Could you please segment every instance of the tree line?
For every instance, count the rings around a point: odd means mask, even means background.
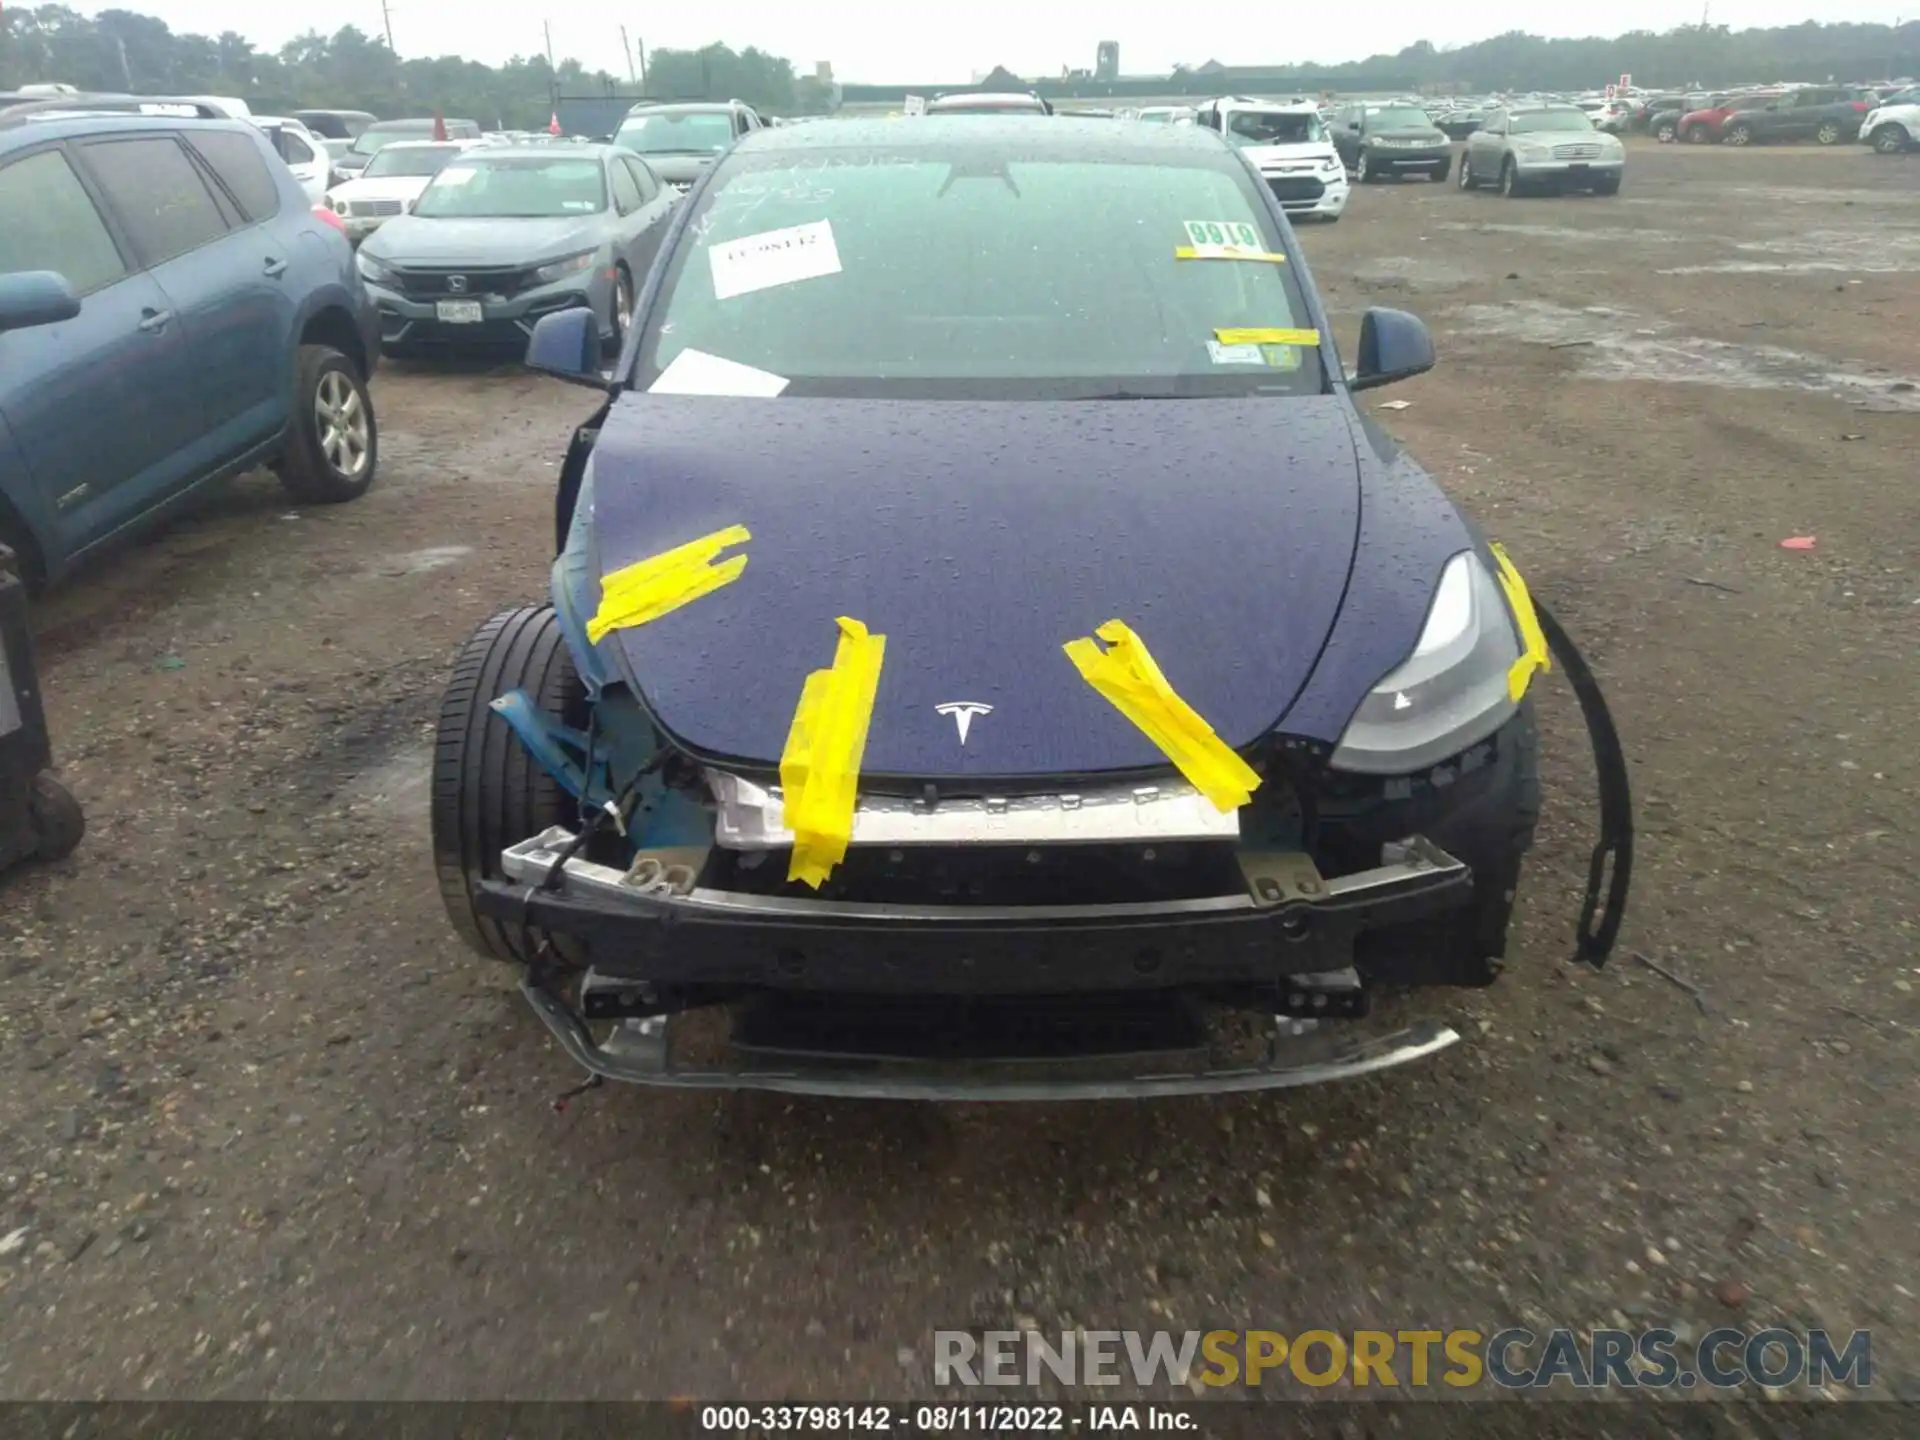
[[[86,90],[240,95],[266,114],[300,107],[364,109],[385,117],[441,112],[509,128],[543,128],[556,95],[638,92],[632,77],[588,70],[573,58],[551,65],[545,55],[520,56],[494,67],[453,56],[401,59],[381,39],[349,25],[328,36],[312,31],[269,53],[233,30],[214,36],[174,32],[158,18],[118,8],[87,16],[64,4],[0,9],[0,91],[35,82],[64,81]],[[1468,90],[1589,88],[1625,73],[1644,85],[1724,85],[1780,79],[1882,79],[1920,73],[1920,20],[1899,26],[1815,23],[1740,31],[1700,24],[1662,32],[1634,31],[1613,38],[1545,39],[1517,31],[1445,50],[1422,40],[1393,55],[1333,66],[1304,64],[1270,70],[1275,77],[1311,73],[1350,91],[1366,91],[1368,74],[1416,77],[1420,86]],[[830,107],[827,90],[810,75],[796,76],[790,61],[751,47],[738,52],[717,43],[698,50],[660,50],[647,55],[644,93],[666,99],[739,98],[770,114],[818,113]]]
[[[63,82],[88,91],[239,96],[260,113],[281,113],[294,108],[352,108],[388,117],[442,113],[505,128],[540,129],[547,125],[555,96],[639,91],[629,76],[589,70],[573,58],[550,65],[546,55],[518,56],[496,67],[454,56],[400,58],[380,39],[349,25],[328,36],[314,31],[266,52],[233,30],[214,37],[175,31],[156,17],[112,8],[90,17],[59,3],[19,9],[10,4],[0,11],[0,92],[25,84]],[[646,92],[666,99],[740,98],[771,114],[813,113],[827,108],[827,96],[811,75],[796,79],[790,62],[757,49],[714,45],[692,51],[662,50],[646,55]]]

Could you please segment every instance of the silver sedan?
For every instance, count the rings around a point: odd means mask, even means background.
[[[1620,190],[1625,164],[1624,146],[1618,138],[1596,130],[1588,116],[1575,105],[1549,105],[1501,107],[1488,112],[1482,126],[1468,138],[1459,171],[1460,188],[1467,190],[1493,184],[1511,198],[1537,190],[1587,189],[1598,195],[1614,195]]]

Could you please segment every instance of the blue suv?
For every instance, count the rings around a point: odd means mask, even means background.
[[[378,320],[344,235],[318,215],[263,133],[246,122],[116,114],[85,116],[31,106],[0,112],[0,542],[16,550],[31,581],[57,579],[107,543],[158,520],[228,477],[264,463],[301,503],[339,503],[363,495],[376,476],[377,426],[367,385],[378,356]]]

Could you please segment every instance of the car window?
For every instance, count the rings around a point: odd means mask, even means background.
[[[660,193],[659,182],[650,169],[644,162],[628,157],[621,157],[622,163],[631,174],[644,203],[652,202]]]
[[[1320,392],[1318,351],[1297,336],[1310,319],[1290,264],[1179,257],[1182,248],[1236,244],[1271,253],[1283,243],[1257,183],[1235,156],[1203,149],[1175,158],[1050,154],[1042,141],[1008,156],[1004,143],[958,142],[912,153],[733,154],[711,176],[670,260],[634,380],[643,389],[689,350],[787,377],[787,394],[1042,399],[1125,393],[1160,396]]]
[[[61,151],[48,149],[0,167],[0,213],[10,217],[0,228],[0,274],[51,269],[63,275],[76,292],[85,295],[123,277],[128,271],[93,202]]]
[[[83,148],[84,158],[127,230],[141,266],[151,267],[225,236],[228,228],[209,189],[187,154],[173,137],[162,135],[91,142]]]
[[[1326,140],[1325,132],[1318,115],[1310,112],[1268,112],[1243,110],[1233,113],[1229,121],[1227,133],[1229,140],[1240,146],[1257,146],[1311,143]]]
[[[452,144],[432,146],[405,144],[385,147],[372,157],[362,172],[363,179],[400,177],[423,178],[436,174],[462,152],[461,147]]]
[[[276,132],[279,152],[289,165],[309,163],[315,159],[314,151],[301,137],[289,131],[282,129]]]
[[[733,121],[727,114],[716,112],[655,112],[630,117],[619,127],[615,142],[642,155],[712,155],[724,151],[735,137]]]
[[[485,156],[471,154],[443,168],[423,192],[412,213],[418,218],[555,218],[596,213],[607,209],[604,167],[598,159],[551,155]]]
[[[637,185],[630,171],[624,165],[616,164],[609,167],[615,205],[624,213],[631,213],[639,208],[643,202]]]
[[[279,189],[257,146],[249,136],[239,132],[195,132],[189,139],[189,143],[232,194],[249,220],[256,222],[265,220],[278,213],[281,202]]]

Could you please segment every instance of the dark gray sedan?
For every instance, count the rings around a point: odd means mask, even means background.
[[[393,356],[430,350],[523,347],[534,325],[545,314],[580,306],[596,314],[604,343],[617,350],[628,328],[638,287],[659,248],[677,197],[635,153],[610,145],[506,147],[471,150],[439,172],[408,213],[386,222],[360,249],[357,263],[380,309],[383,352]]]

